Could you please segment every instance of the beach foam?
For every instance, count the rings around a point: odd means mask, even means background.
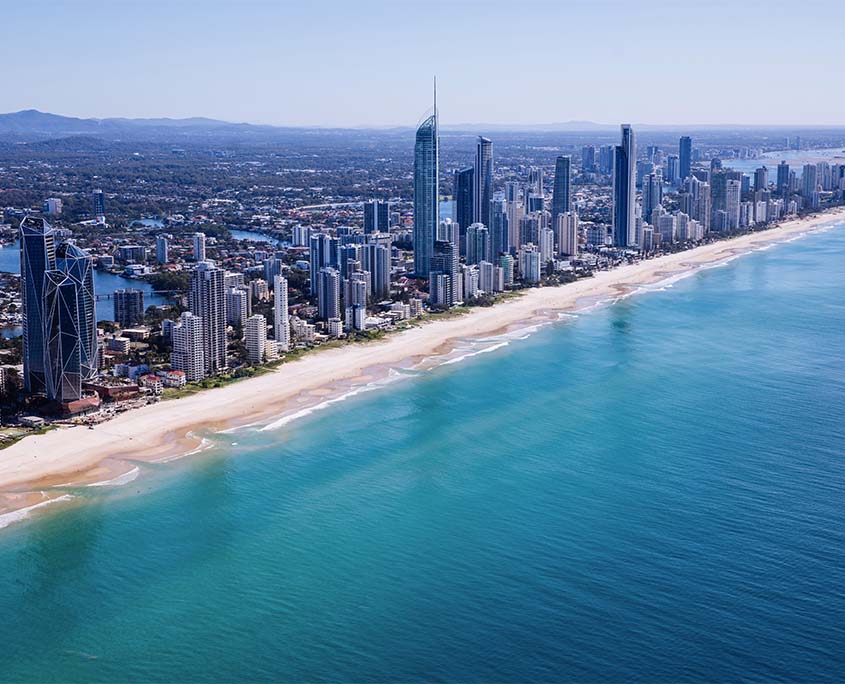
[[[0,515],[0,529],[4,528],[14,523],[19,522],[29,517],[33,511],[58,502],[72,500],[73,496],[69,494],[65,494],[55,498],[46,500],[5,514]]]
[[[140,468],[136,466],[129,471],[113,478],[93,483],[87,485],[87,487],[121,486],[129,483],[135,480],[140,475]]]

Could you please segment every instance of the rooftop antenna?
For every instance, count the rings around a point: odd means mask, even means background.
[[[434,113],[436,119],[437,117],[437,89],[436,76],[434,76]]]

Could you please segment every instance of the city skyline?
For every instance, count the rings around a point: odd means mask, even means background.
[[[33,108],[77,117],[206,117],[266,124],[363,127],[412,124],[426,105],[426,87],[433,75],[440,76],[442,98],[450,103],[441,123],[446,126],[465,123],[522,125],[574,121],[668,125],[839,125],[844,96],[829,87],[828,71],[818,66],[837,62],[838,27],[844,11],[838,3],[820,0],[806,4],[800,13],[768,5],[764,13],[754,4],[718,2],[713,12],[655,1],[633,8],[612,1],[558,7],[536,2],[517,11],[507,3],[460,3],[423,15],[416,3],[396,5],[374,2],[314,7],[289,5],[204,3],[200,14],[191,3],[111,7],[84,0],[65,6],[47,2],[26,3],[9,20],[7,28],[12,35],[24,35],[36,26],[49,51],[20,51],[13,40],[0,48],[4,63],[10,64],[0,110],[10,112]],[[649,96],[632,76],[658,67],[666,87]],[[752,84],[738,64],[743,55],[763,55],[764,69],[755,70]],[[754,92],[781,92],[789,82],[801,82],[802,97],[756,98]],[[98,91],[109,97],[94,97],[71,77],[72,73],[94,73]],[[443,44],[462,44],[462,51],[431,50],[427,40],[434,33]],[[98,50],[73,49],[96,26]],[[682,97],[684,83],[697,93],[718,92],[720,97]],[[653,41],[631,38],[652,35],[666,59],[657,59]],[[545,97],[527,101],[515,94],[542,91]],[[778,50],[784,30],[789,29],[789,50]],[[502,49],[521,35],[533,36],[512,49]],[[469,88],[471,83],[495,82],[492,88]],[[564,39],[566,50],[556,51],[552,46]]]

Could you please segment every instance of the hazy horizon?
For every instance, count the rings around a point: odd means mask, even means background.
[[[506,122],[465,121],[459,122],[443,122],[441,116],[441,127],[459,131],[463,126],[482,129],[488,127],[503,130],[536,129],[540,131],[554,127],[565,126],[573,132],[590,132],[593,128],[601,133],[601,129],[615,129],[624,123],[657,131],[724,129],[832,129],[845,128],[845,120],[841,123],[820,124],[808,123],[774,123],[766,124],[721,122],[722,123],[677,123],[669,122],[661,124],[646,122],[615,122],[578,120],[526,122],[522,123]],[[0,112],[0,116],[5,116],[30,112],[84,120],[106,121],[110,120],[151,121],[158,120],[181,121],[204,119],[232,125],[247,125],[297,128],[378,130],[401,129],[414,129],[415,123],[377,124],[293,124],[270,124],[247,120],[216,119],[200,113],[184,116],[172,116],[165,114],[153,117],[141,116],[123,116],[101,115],[81,116],[71,115],[58,111],[48,111],[29,108],[14,111]],[[591,127],[584,129],[577,129],[579,123]]]
[[[635,6],[613,0],[569,4],[481,2],[327,3],[306,6],[290,3],[153,2],[140,5],[83,0],[67,3],[36,0],[19,6],[5,24],[7,35],[17,37],[0,45],[0,57],[8,66],[0,111],[36,110],[81,118],[213,118],[225,121],[288,126],[371,128],[413,126],[431,105],[433,75],[438,77],[438,101],[442,125],[530,126],[577,121],[614,125],[623,121],[655,126],[842,126],[845,94],[831,87],[845,7],[830,0],[811,0],[798,7],[715,1],[706,7],[655,0]]]

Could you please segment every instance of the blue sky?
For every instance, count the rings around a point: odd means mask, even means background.
[[[441,119],[444,123],[543,123],[579,120],[665,124],[845,124],[845,90],[842,73],[845,2],[834,0],[788,2],[664,0],[568,2],[466,1],[437,2],[241,1],[170,1],[9,0],[2,17],[0,112],[32,108],[75,116],[206,116],[235,121],[300,125],[414,125],[430,103],[432,75],[438,76]]]

